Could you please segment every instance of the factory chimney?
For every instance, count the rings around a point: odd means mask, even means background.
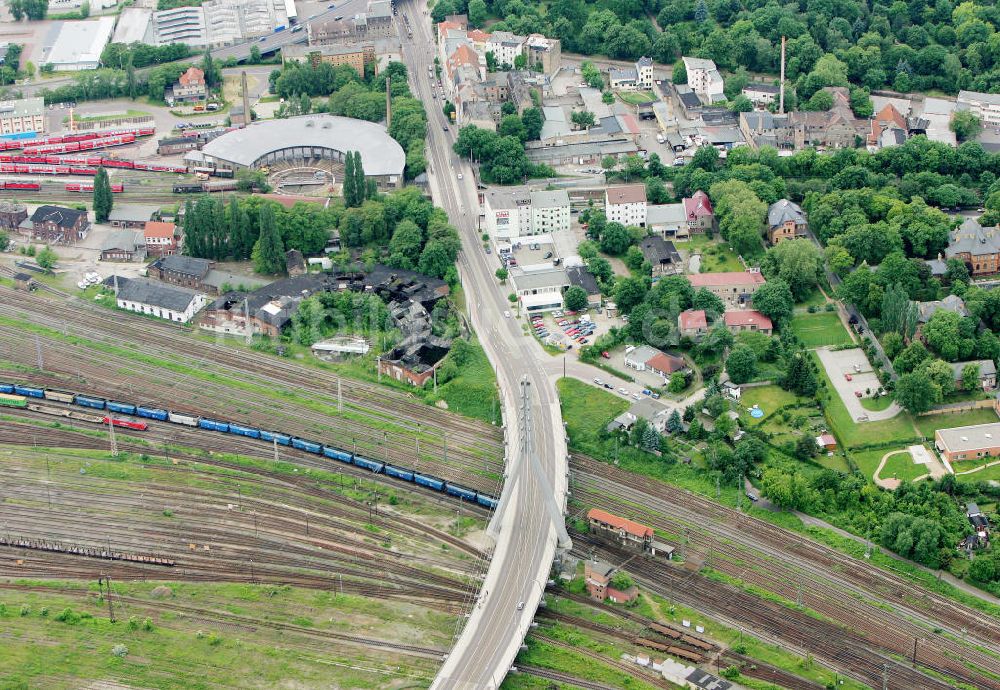
[[[387,74],[386,79],[386,128],[388,131],[391,127],[391,75]]]
[[[241,78],[242,98],[244,113],[244,125],[249,125],[251,122],[251,115],[248,92],[246,71],[245,70],[241,72]]]
[[[779,114],[784,114],[785,75],[786,53],[786,37],[782,35],[781,50],[780,81],[779,90]]]

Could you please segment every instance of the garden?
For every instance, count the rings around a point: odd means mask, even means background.
[[[790,323],[791,331],[802,341],[804,348],[811,349],[826,346],[834,347],[851,344],[851,336],[844,327],[837,312],[821,312],[798,314],[794,315]]]

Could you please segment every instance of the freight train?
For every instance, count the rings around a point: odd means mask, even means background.
[[[77,143],[123,136],[132,136],[133,140],[141,137],[152,136],[155,132],[155,127],[139,127],[122,129],[91,132],[74,133],[65,135],[56,135],[38,139],[22,140],[12,140],[0,141],[0,151],[17,150],[32,147]]]
[[[88,166],[96,170],[97,167],[113,168],[157,172],[180,173],[188,172],[187,166],[182,166],[97,156],[66,156],[44,155],[0,154],[0,163],[31,164],[54,166]]]
[[[44,414],[63,417],[90,423],[106,425],[111,424],[117,427],[127,428],[132,430],[145,431],[148,427],[147,423],[121,419],[109,416],[93,415],[70,409],[47,406],[28,402],[29,398],[23,395],[0,393],[0,407],[9,407],[25,409]],[[47,395],[46,399],[58,399],[62,402],[65,396],[52,391],[52,395]]]
[[[105,410],[111,413],[133,416],[245,437],[285,446],[355,466],[371,472],[418,485],[493,510],[498,502],[495,497],[415,470],[368,458],[328,445],[277,432],[225,421],[189,415],[164,409],[110,400],[104,398],[19,384],[0,382],[0,406],[6,398],[23,398],[25,405],[14,404],[5,406],[30,407],[26,401],[31,398],[51,400],[95,410]],[[145,422],[139,422],[145,430]]]
[[[179,194],[190,193],[213,192],[234,191],[238,189],[239,183],[233,179],[229,181],[211,181],[184,183],[178,183],[173,186],[173,192]]]

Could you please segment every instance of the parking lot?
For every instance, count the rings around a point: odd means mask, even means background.
[[[859,348],[833,351],[827,348],[818,348],[816,352],[834,387],[840,396],[852,419],[859,421],[874,421],[890,418],[898,414],[900,408],[894,402],[887,410],[875,411],[865,410],[860,401],[860,397],[869,397],[882,387],[863,351]]]
[[[600,334],[599,327],[589,315],[566,314],[560,310],[544,314],[536,314],[529,316],[529,326],[534,336],[539,338],[542,342],[562,348],[576,349],[584,345],[591,344]]]

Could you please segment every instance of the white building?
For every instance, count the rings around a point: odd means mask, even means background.
[[[522,307],[529,313],[557,310],[563,308],[563,291],[571,285],[566,270],[562,267],[547,267],[537,270],[528,270],[520,268],[511,269],[509,277],[514,287],[514,291]]]
[[[155,39],[158,44],[182,43],[195,47],[205,46],[218,47],[230,45],[245,40],[271,34],[275,27],[288,24],[287,11],[283,0],[208,0],[199,7],[179,7],[154,13],[153,19]]]
[[[194,47],[201,47],[208,44],[208,40],[204,13],[201,7],[178,7],[155,12],[153,16],[154,34],[157,45],[165,45],[173,43],[181,43]]]
[[[101,17],[96,19],[83,21],[65,21],[61,23],[51,44],[47,43],[52,34],[46,37],[46,44],[43,48],[43,64],[50,64],[55,71],[80,71],[98,69],[101,53],[110,40],[115,27],[115,17]]]
[[[524,36],[519,36],[507,31],[497,31],[492,33],[485,47],[486,52],[492,52],[496,61],[497,65],[515,65],[515,59],[523,53],[526,39]]]
[[[609,70],[609,80],[610,88],[615,89],[635,89],[638,84],[638,77],[637,70],[633,67],[611,67]]]
[[[985,127],[1000,127],[1000,94],[991,94],[961,90],[956,100],[957,110],[968,110],[977,116]]]
[[[687,84],[695,94],[705,97],[704,100],[711,102],[724,99],[724,81],[713,60],[689,57],[682,57],[687,75]]]
[[[524,190],[490,189],[484,193],[483,209],[484,213],[484,225],[488,233],[496,240],[512,240],[522,236],[531,235],[531,202],[530,195]]]
[[[183,288],[141,278],[135,279],[119,279],[125,285],[119,284],[116,302],[118,307],[127,310],[150,315],[180,323],[187,323],[204,307],[207,301],[205,295]]]
[[[531,234],[540,234],[558,231],[570,231],[570,204],[568,192],[564,190],[556,190],[554,191],[535,191],[530,193],[530,228]]]
[[[643,56],[635,64],[638,79],[637,83],[640,88],[652,88],[654,84],[653,69],[653,62],[651,58]]]
[[[136,42],[150,44],[154,43],[152,24],[153,11],[147,9],[132,7],[126,7],[120,14],[111,42],[129,45]]]
[[[778,85],[750,82],[742,90],[742,94],[748,98],[754,106],[761,108],[765,108],[772,103],[779,100],[780,89]]]
[[[617,222],[626,226],[632,226],[645,227],[647,219],[647,208],[646,189],[644,184],[633,184],[608,187],[605,193],[605,214],[609,222]]]
[[[36,132],[40,133],[45,131],[44,101],[41,97],[0,102],[0,134],[9,134],[27,132]]]

